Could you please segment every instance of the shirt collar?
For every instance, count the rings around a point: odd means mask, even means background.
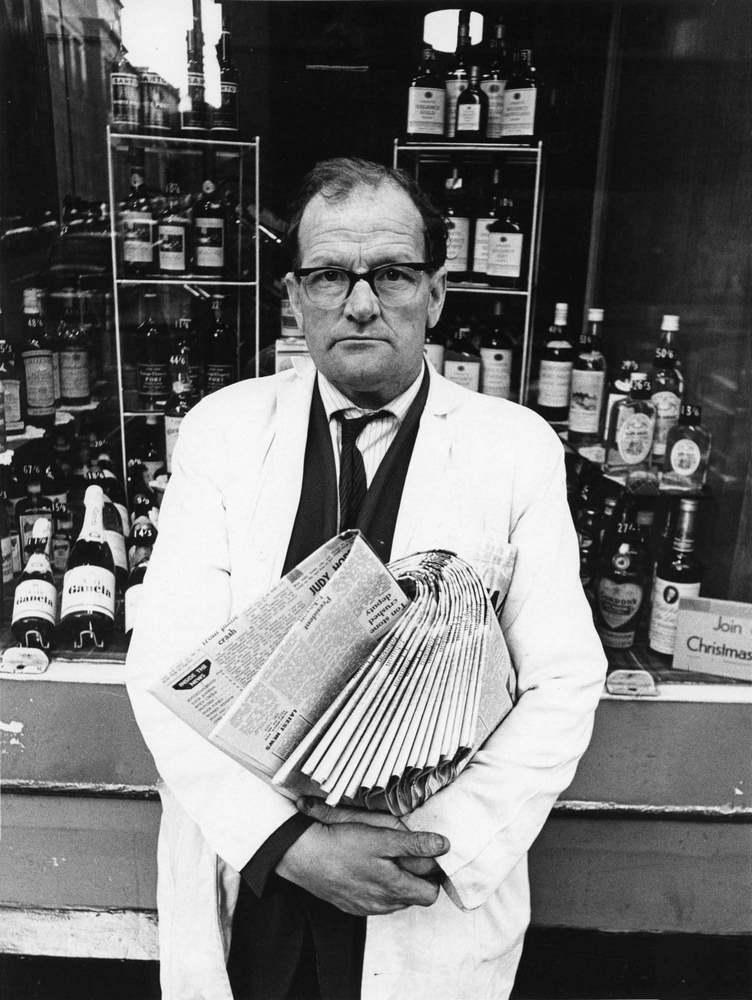
[[[339,390],[319,371],[317,375],[320,395],[328,420],[332,418],[334,412],[345,410],[348,417],[357,416],[375,412],[376,410],[359,407],[350,400]],[[424,373],[424,365],[418,376],[407,389],[384,406],[377,408],[379,412],[384,412],[392,414],[398,422],[402,421],[419,391]]]

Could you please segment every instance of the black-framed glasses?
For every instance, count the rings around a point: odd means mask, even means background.
[[[329,309],[338,307],[346,301],[358,281],[364,280],[384,306],[398,306],[408,304],[415,296],[421,283],[422,273],[436,269],[432,262],[400,262],[380,265],[365,272],[357,272],[344,268],[333,266],[312,267],[295,269],[293,273],[301,283],[310,301],[319,308]]]

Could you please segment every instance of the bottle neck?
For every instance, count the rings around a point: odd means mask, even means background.
[[[85,506],[84,518],[80,534],[78,539],[89,541],[102,541],[104,536],[103,521],[103,516],[104,498],[100,501],[89,501]]]
[[[687,505],[681,504],[677,518],[672,545],[673,552],[684,554],[693,552],[695,547],[697,523],[697,507],[693,505]]]

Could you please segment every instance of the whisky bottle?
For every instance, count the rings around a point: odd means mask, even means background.
[[[539,413],[552,424],[566,421],[569,410],[569,401],[573,360],[573,349],[567,329],[568,303],[556,303],[554,322],[549,329],[541,359],[539,371],[537,408]]]
[[[463,182],[458,169],[453,167],[452,176],[445,181],[446,197],[446,206],[445,221],[448,229],[446,265],[447,273],[450,280],[459,281],[467,277],[469,266],[469,255],[471,222],[463,191]]]
[[[492,141],[502,139],[502,128],[504,105],[504,95],[509,75],[509,57],[506,39],[506,28],[502,18],[498,18],[495,27],[495,33],[490,42],[490,58],[488,67],[481,80],[481,88],[485,93],[488,100],[488,113],[485,138]]]
[[[184,345],[171,356],[170,363],[172,390],[166,403],[164,421],[166,468],[168,473],[172,473],[172,457],[182,420],[194,404],[194,397],[189,374],[190,359],[188,350]]]
[[[27,422],[43,428],[52,428],[55,420],[55,386],[52,348],[41,313],[37,288],[26,288],[23,293],[24,327],[23,341],[21,349],[25,376],[27,411],[26,418]]]
[[[163,405],[169,392],[169,348],[167,332],[162,319],[156,292],[146,292],[143,297],[143,309],[144,317],[136,330],[137,379],[139,403],[142,408],[149,410],[156,409]]]
[[[711,433],[701,425],[701,406],[683,403],[680,408],[680,415],[678,424],[671,428],[668,433],[659,489],[680,492],[700,492],[704,486],[707,475],[711,445]]]
[[[431,328],[427,328],[425,333],[424,354],[426,358],[434,367],[439,374],[444,374],[445,338],[440,324]]]
[[[625,474],[635,482],[650,475],[650,465],[655,429],[655,407],[650,398],[652,386],[649,378],[642,373],[632,373],[629,395],[616,403],[612,409],[606,443],[604,472]]]
[[[615,403],[629,395],[632,373],[637,372],[639,366],[636,361],[627,359],[622,361],[618,372],[615,372],[609,381],[603,422],[602,437],[605,445],[612,410]]]
[[[601,422],[606,386],[606,364],[601,345],[601,325],[604,313],[602,309],[590,308],[588,312],[587,327],[580,336],[579,349],[572,368],[570,401],[568,419],[568,441],[575,446],[584,446],[597,443],[600,438]]]
[[[212,296],[211,307],[212,317],[211,324],[205,339],[206,363],[206,393],[209,394],[235,382],[237,369],[236,356],[236,340],[233,329],[223,318],[224,296],[218,294]]]
[[[181,130],[195,134],[204,132],[207,127],[207,107],[205,99],[205,80],[203,58],[203,34],[201,26],[200,0],[193,0],[193,27],[186,32],[187,64],[187,89],[182,102],[181,117]]]
[[[103,519],[104,494],[98,485],[89,485],[84,496],[85,511],[81,531],[71,550],[68,566],[63,582],[61,606],[61,626],[76,650],[89,647],[103,649],[111,637],[113,628],[116,590],[113,557],[105,537]]]
[[[63,290],[64,312],[57,328],[59,352],[59,369],[62,405],[87,405],[91,400],[88,339],[78,320],[76,309],[75,291],[71,287]]]
[[[219,67],[220,79],[220,107],[212,110],[211,117],[211,131],[234,138],[239,132],[238,71],[232,61],[230,32],[223,22],[221,34],[215,48]]]
[[[444,358],[444,377],[460,386],[475,391],[479,391],[481,362],[479,353],[471,339],[471,328],[466,326],[460,326],[448,344]]]
[[[128,636],[132,631],[135,623],[142,594],[144,577],[145,577],[151,555],[151,547],[145,546],[134,549],[134,560],[128,578],[125,594],[125,632]]]
[[[513,66],[504,94],[504,104],[500,138],[507,142],[530,142],[536,133],[539,91],[539,82],[536,69],[532,64],[532,52],[528,49],[521,49],[515,55]]]
[[[25,392],[23,369],[18,359],[15,347],[3,337],[2,316],[0,312],[0,382],[3,386],[5,423],[6,433],[10,435],[23,433],[24,428]]]
[[[167,203],[159,216],[157,228],[158,262],[159,271],[164,275],[173,277],[184,274],[188,271],[189,255],[189,236],[190,222],[183,208],[180,184],[174,169],[169,170],[166,186]]]
[[[681,597],[699,597],[702,580],[702,568],[694,553],[699,500],[683,498],[679,502],[679,506],[673,540],[671,546],[658,561],[652,592],[652,605],[650,618],[648,642],[651,649],[661,654],[672,656],[675,648],[678,602]]]
[[[507,197],[502,197],[496,220],[488,228],[486,278],[488,283],[497,287],[518,288],[523,285],[523,268],[525,244],[525,236],[515,214],[512,200]]]
[[[625,502],[611,534],[607,536],[605,548],[599,563],[594,589],[596,628],[604,646],[617,649],[628,649],[634,644],[635,632],[646,593],[649,571],[647,553],[639,531],[635,522],[631,504]]]
[[[435,141],[443,136],[444,130],[446,96],[445,83],[438,71],[434,48],[430,45],[424,45],[422,52],[422,61],[411,80],[408,92],[408,103],[406,137],[408,141],[421,142]]]
[[[453,139],[455,135],[457,102],[460,95],[469,85],[467,65],[467,55],[470,45],[470,9],[464,8],[459,10],[457,44],[454,62],[448,71],[445,78],[445,88],[446,94],[444,134],[446,138]]]
[[[512,363],[514,344],[504,322],[503,303],[497,299],[493,306],[493,320],[491,328],[482,337],[480,353],[481,361],[481,393],[508,400],[511,396]]]
[[[34,525],[29,545],[29,556],[15,589],[11,625],[13,634],[21,646],[49,649],[52,641],[53,631],[57,621],[57,593],[47,552],[51,528],[50,520],[41,517]]]
[[[156,225],[151,205],[151,195],[144,182],[144,171],[142,163],[132,164],[130,171],[130,191],[120,210],[120,226],[123,273],[128,277],[142,277],[151,273],[154,268],[154,250]]]
[[[456,142],[477,143],[484,141],[488,115],[488,98],[480,86],[480,68],[476,66],[471,66],[469,76],[469,85],[458,97],[456,107],[455,137]]]
[[[502,197],[500,175],[500,171],[497,167],[493,172],[492,185],[488,206],[484,213],[475,218],[474,225],[474,234],[472,254],[472,264],[471,279],[475,281],[487,282],[488,236],[489,228],[496,222],[499,217]]]
[[[652,392],[651,399],[656,408],[656,427],[653,454],[656,462],[662,463],[666,448],[666,440],[670,429],[678,422],[682,393],[682,380],[677,369],[676,336],[679,328],[679,317],[675,315],[663,315],[660,340],[656,349],[652,377]]]
[[[139,77],[127,58],[127,51],[121,41],[116,55],[110,66],[110,94],[111,122],[113,130],[121,132],[137,132],[139,125],[140,104]]]
[[[196,274],[209,277],[221,278],[225,269],[225,220],[224,207],[217,194],[215,182],[208,176],[203,182],[201,191],[193,206],[193,238],[194,270]]]

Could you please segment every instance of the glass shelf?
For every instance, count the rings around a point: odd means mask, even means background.
[[[487,285],[461,282],[447,282],[447,292],[455,292],[476,294],[497,295],[507,295],[525,297],[530,293],[526,290],[512,289],[500,287],[495,287]]]
[[[214,147],[225,146],[238,149],[255,149],[258,141],[244,141],[210,137],[206,138],[198,136],[182,136],[154,134],[126,133],[115,131],[109,128],[108,133],[112,141],[124,140],[133,141],[143,141],[159,143],[182,144],[200,144]]]
[[[135,278],[131,279],[125,278],[116,278],[116,284],[125,286],[164,285],[186,286],[190,285],[240,287],[245,288],[256,287],[256,281],[228,280],[205,279],[198,276],[194,277],[189,275],[181,278]]]

